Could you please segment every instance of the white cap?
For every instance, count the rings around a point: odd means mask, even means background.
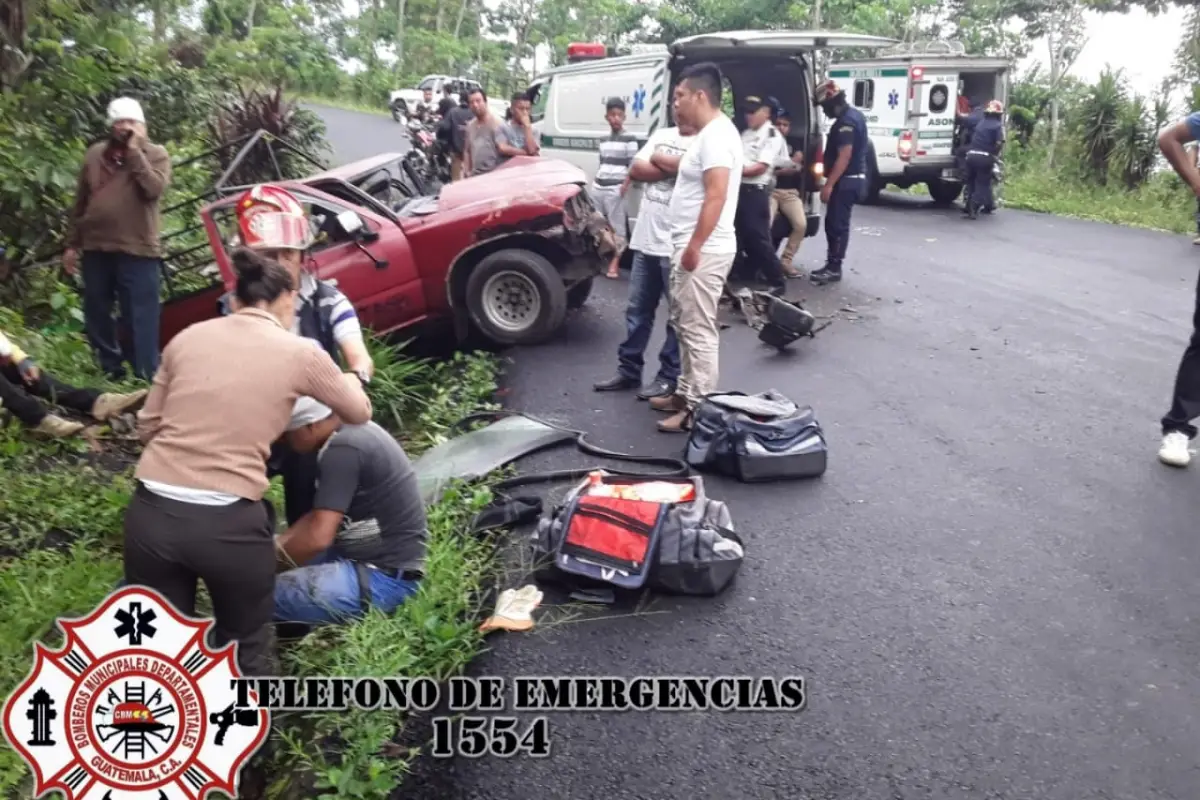
[[[110,126],[121,120],[129,120],[140,123],[145,123],[145,117],[142,107],[138,101],[129,97],[119,97],[110,103],[107,110],[107,122]]]
[[[286,430],[293,431],[328,418],[333,414],[331,409],[318,401],[310,397],[302,396],[296,402],[294,406],[291,419]]]

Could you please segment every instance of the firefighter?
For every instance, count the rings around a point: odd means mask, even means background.
[[[810,274],[810,281],[820,286],[840,281],[850,233],[853,206],[863,198],[866,188],[866,163],[868,135],[865,117],[848,103],[844,91],[832,80],[826,80],[817,87],[814,96],[815,105],[820,106],[825,115],[834,121],[827,138],[823,160],[826,179],[819,196],[825,208],[825,228],[827,243],[827,255],[824,267]]]
[[[996,160],[1005,141],[1003,122],[1003,104],[997,100],[990,100],[984,109],[984,118],[975,128],[966,153],[966,194],[965,213],[969,219],[976,219],[980,210],[990,214],[994,209],[994,200],[992,188],[993,177]]]
[[[236,210],[241,244],[280,263],[290,270],[299,288],[293,332],[314,341],[342,367],[356,375],[365,387],[373,376],[373,365],[354,306],[333,284],[320,280],[305,266],[307,250],[313,242],[312,226],[299,200],[287,190],[271,184],[253,186],[237,201]],[[315,493],[317,466],[315,454],[296,454],[281,444],[272,450],[271,472],[284,478],[285,514],[290,526],[311,509]]]

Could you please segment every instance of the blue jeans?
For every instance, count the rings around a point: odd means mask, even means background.
[[[630,280],[630,291],[626,314],[627,339],[619,346],[619,374],[625,378],[641,381],[644,364],[644,355],[653,327],[660,299],[667,297],[671,262],[668,257],[652,256],[636,251],[633,255]],[[680,373],[680,356],[678,342],[674,328],[668,322],[666,337],[659,354],[660,367],[656,380],[675,386]]]
[[[275,593],[275,621],[301,623],[316,625],[344,622],[361,617],[363,613],[357,567],[353,561],[342,559],[328,551],[308,565],[279,574],[276,578]],[[385,613],[391,613],[419,590],[419,584],[415,581],[391,577],[380,570],[368,568],[370,579],[370,598],[372,606]]]
[[[159,364],[159,341],[161,259],[118,253],[85,251],[82,256],[83,292],[83,306],[86,333],[100,367],[111,377],[119,378],[125,375],[124,362],[129,362],[136,376],[147,381],[153,378]],[[132,352],[128,352],[118,337],[116,324],[112,313],[114,301],[118,306],[122,320],[130,327]]]

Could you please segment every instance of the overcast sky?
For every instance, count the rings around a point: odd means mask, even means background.
[[[1169,11],[1156,17],[1139,10],[1124,14],[1089,14],[1087,22],[1088,40],[1072,71],[1077,77],[1093,81],[1103,70],[1107,62],[1115,68],[1123,68],[1131,84],[1137,91],[1149,94],[1155,91],[1164,77],[1171,73],[1174,53],[1180,39],[1185,15],[1183,9],[1172,7]],[[1040,42],[1031,57],[1046,63],[1046,51],[1044,42]]]

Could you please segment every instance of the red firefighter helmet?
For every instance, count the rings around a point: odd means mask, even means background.
[[[236,212],[242,245],[257,250],[275,250],[280,249],[305,250],[311,245],[313,237],[310,225],[302,205],[296,197],[281,187],[270,184],[259,184],[246,191],[237,202]]]

